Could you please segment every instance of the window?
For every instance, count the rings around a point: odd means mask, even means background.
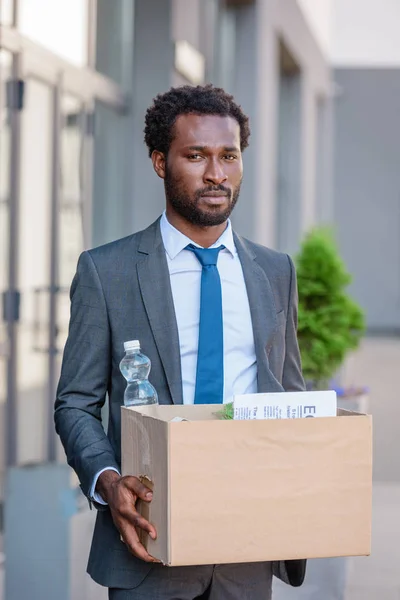
[[[12,54],[6,51],[0,49],[0,299],[0,306],[2,306],[2,295],[8,288],[8,268],[9,246],[10,172],[11,138],[11,130],[9,118],[9,112],[6,106],[5,88],[7,79],[11,77],[12,61]],[[8,341],[6,324],[0,313],[0,403],[5,402],[7,379],[6,375],[7,365],[7,351]]]
[[[88,59],[88,2],[84,0],[19,0],[18,27],[22,34],[57,54],[63,58],[79,66],[86,66]]]
[[[13,0],[0,0],[0,20],[1,24],[9,26],[13,25],[13,14],[14,4]]]

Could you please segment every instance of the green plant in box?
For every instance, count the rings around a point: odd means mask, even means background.
[[[219,419],[230,420],[228,419],[233,419],[234,412],[233,407],[233,402],[231,402],[223,405],[222,409],[216,413]]]
[[[297,272],[299,299],[298,328],[298,339],[301,353],[303,374],[306,381],[313,389],[327,389],[330,381],[344,361],[348,353],[358,347],[361,338],[365,331],[364,311],[347,295],[346,288],[352,280],[339,254],[331,232],[328,228],[315,228],[303,240],[300,251],[295,259]]]

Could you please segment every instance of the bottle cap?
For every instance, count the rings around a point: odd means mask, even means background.
[[[139,340],[131,340],[133,341],[128,341],[124,342],[124,349],[125,351],[132,350],[140,350],[140,344]]]

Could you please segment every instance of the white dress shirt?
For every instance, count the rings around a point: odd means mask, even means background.
[[[257,393],[257,367],[251,316],[246,287],[241,264],[234,242],[230,220],[227,226],[221,237],[210,248],[225,246],[219,253],[217,265],[221,281],[222,297],[224,357],[224,387],[223,402],[231,402],[234,395]],[[180,348],[183,400],[184,404],[193,404],[195,391],[200,311],[200,297],[202,266],[193,252],[185,249],[188,244],[199,246],[171,225],[164,212],[160,221],[161,234],[166,253],[178,331]],[[96,475],[90,495],[98,502],[105,504],[95,490],[96,482],[102,471]]]
[[[226,248],[220,251],[217,265],[221,281],[222,295],[224,362],[224,402],[230,402],[235,394],[255,393],[257,389],[257,367],[250,309],[241,265],[234,242],[230,221],[222,235],[210,248],[216,248],[223,244]],[[189,243],[200,247],[170,224],[164,211],[160,222],[161,234],[166,252],[179,337],[183,393],[183,404],[192,404],[194,400],[196,377],[197,357],[200,311],[200,295],[202,266],[193,252],[185,249]]]

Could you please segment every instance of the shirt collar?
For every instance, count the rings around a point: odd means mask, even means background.
[[[193,244],[199,247],[201,247],[170,224],[166,216],[166,212],[164,211],[161,217],[160,224],[161,235],[166,252],[171,260],[175,258],[188,244]],[[223,244],[233,257],[236,255],[236,250],[234,242],[232,228],[230,220],[227,221],[227,226],[220,238],[210,247],[214,248]]]

